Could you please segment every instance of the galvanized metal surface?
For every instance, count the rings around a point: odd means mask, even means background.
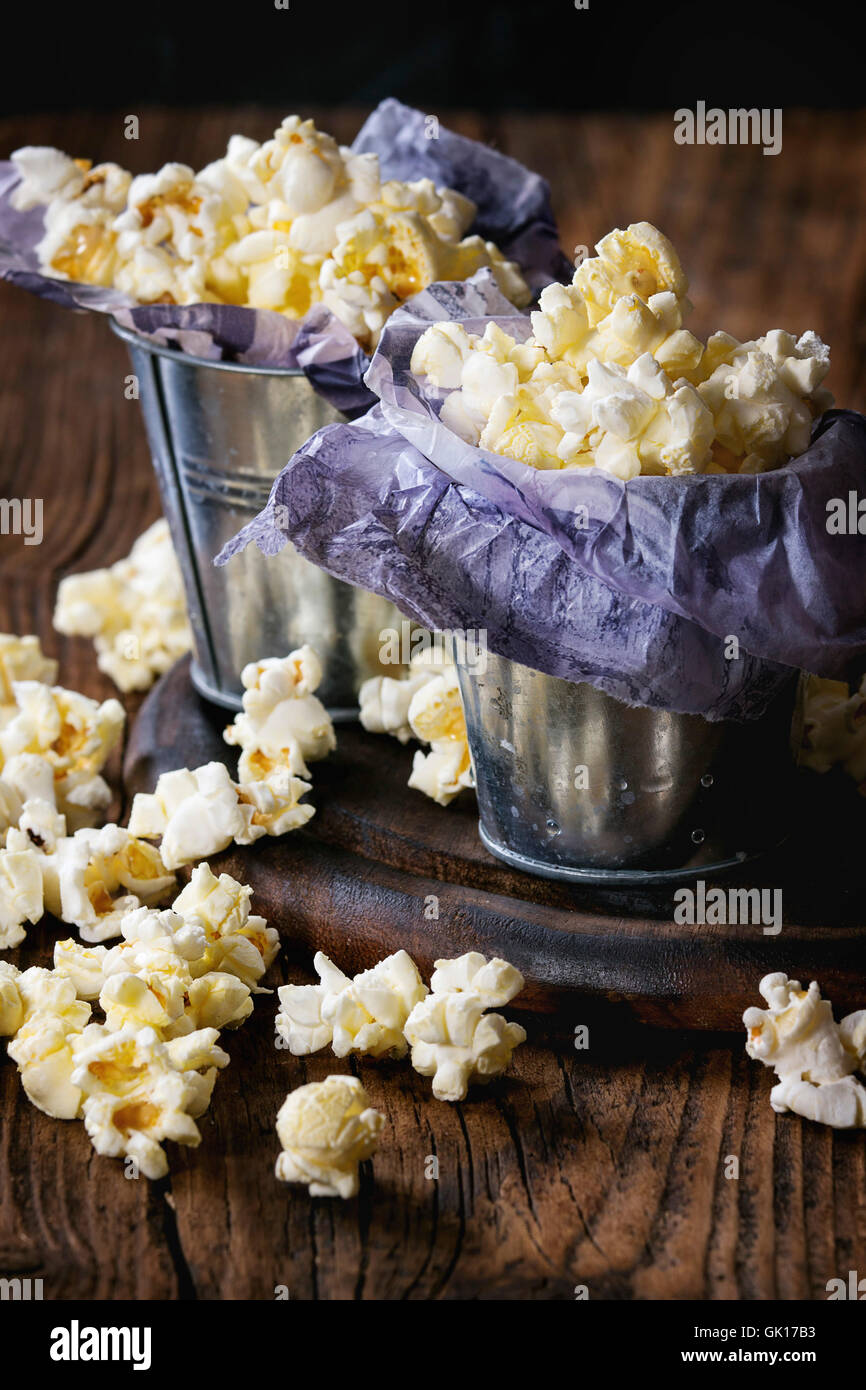
[[[381,632],[400,626],[401,614],[391,602],[336,580],[298,554],[290,542],[277,558],[265,558],[253,544],[218,570],[212,558],[266,503],[275,477],[295,451],[318,429],[343,417],[315,393],[302,372],[207,361],[155,345],[139,335],[111,325],[127,345],[138,382],[148,438],[165,511],[182,570],[194,640],[193,682],[203,696],[229,709],[240,709],[242,667],[264,657],[281,655],[309,641],[322,659],[324,678],[318,694],[335,719],[356,718],[359,684],[372,674],[397,674],[393,665],[380,665]]]
[[[481,838],[490,851],[513,866],[545,877],[600,884],[638,884],[684,879],[735,865],[780,843],[794,808],[795,775],[790,735],[795,682],[760,721],[710,723],[699,716],[630,707],[584,683],[571,684],[488,653],[485,671],[475,672],[456,654],[477,785]]]

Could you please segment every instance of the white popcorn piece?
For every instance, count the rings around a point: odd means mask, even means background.
[[[362,726],[370,732],[391,734],[404,744],[414,736],[409,721],[409,709],[415,693],[440,673],[443,668],[451,665],[450,658],[441,646],[425,646],[411,657],[408,671],[404,677],[374,676],[362,683],[359,693],[359,716]]]
[[[446,665],[431,679],[422,684],[414,693],[408,708],[407,721],[412,732],[418,739],[431,745],[430,753],[416,752],[409,787],[420,790],[442,805],[448,805],[463,788],[474,786],[474,777],[456,669],[453,665]]]
[[[104,1156],[133,1158],[146,1178],[157,1179],[168,1173],[168,1162],[162,1144],[168,1140],[196,1147],[202,1137],[195,1121],[207,1109],[218,1070],[228,1064],[228,1055],[217,1046],[217,1030],[208,1028],[168,1042],[161,1042],[153,1028],[126,1027],[117,1032],[92,1023],[73,1042],[74,1066],[72,1081],[81,1091],[84,1123],[96,1151]]]
[[[33,849],[0,849],[0,950],[10,949],[19,945],[26,937],[25,923],[35,924],[40,921],[44,910],[43,882],[39,854]]]
[[[834,1020],[831,1003],[822,999],[818,985],[813,981],[807,991],[780,971],[763,977],[758,987],[769,1008],[750,1007],[742,1016],[747,1032],[746,1053],[774,1069],[779,1080],[770,1093],[771,1106],[779,1113],[791,1110],[801,1116],[841,1128],[866,1127],[866,1088],[851,1074],[862,1065],[863,1013],[851,1015],[838,1026]]]
[[[285,785],[288,777],[309,775],[306,762],[320,760],[336,747],[334,726],[325,708],[313,693],[322,680],[321,662],[312,647],[306,645],[283,659],[273,658],[248,665],[240,677],[244,686],[243,711],[224,732],[226,743],[242,748],[238,779],[242,784],[263,781]]]
[[[54,854],[39,856],[47,909],[67,923],[79,927],[84,941],[95,943],[120,934],[122,919],[131,911],[143,905],[152,906],[164,901],[176,887],[175,874],[167,869],[158,851],[119,826],[110,824],[97,830],[84,829],[59,842]]]
[[[411,957],[401,949],[352,979],[346,976],[321,951],[316,954],[313,964],[322,983],[314,986],[283,986],[278,991],[280,1005],[275,1026],[294,1055],[307,1055],[331,1043],[335,1056],[342,1057],[356,1052],[376,1057],[405,1055],[407,1046],[402,1030],[414,1006],[427,995],[427,990]]]
[[[104,982],[104,963],[108,948],[102,944],[86,946],[72,938],[55,941],[53,957],[54,974],[70,979],[78,998],[90,1002],[97,1000]]]
[[[216,877],[207,864],[199,864],[194,871],[189,882],[174,902],[173,909],[187,925],[203,932],[206,944],[205,951],[190,963],[194,977],[217,971],[231,973],[253,990],[279,952],[279,933],[261,917],[250,913],[251,888],[236,881],[227,874]]]
[[[7,1049],[8,1054],[17,1065],[25,1091],[32,1103],[45,1113],[57,1118],[74,1119],[79,1115],[81,1100],[80,1090],[73,1077],[74,1062],[72,1049],[75,1041],[88,1022],[91,1011],[89,1003],[78,1000],[72,981],[42,968],[34,967],[13,977],[21,1007],[21,1015],[14,1036]],[[12,974],[6,973],[7,990],[12,980]]]
[[[105,164],[92,167],[89,160],[75,160],[50,147],[26,147],[14,152],[12,159],[22,180],[12,194],[13,206],[23,211],[39,205],[45,205],[43,236],[36,248],[41,264],[56,277],[107,286],[111,284],[116,265],[114,219],[124,205],[132,177],[117,165]]]
[[[433,1095],[438,1099],[451,1102],[464,1099],[471,1082],[485,1082],[502,1073],[509,1064],[515,1047],[526,1040],[526,1032],[520,1025],[507,1022],[501,1015],[484,1012],[489,1006],[509,1003],[524,986],[523,975],[499,957],[488,961],[480,953],[470,952],[453,960],[436,960],[430,994],[415,1006],[405,1025],[404,1034],[412,1049],[412,1066],[421,1074],[433,1077]]]
[[[0,725],[5,721],[2,717],[4,711],[15,712],[16,702],[14,687],[16,683],[30,681],[53,686],[57,678],[58,663],[43,654],[39,640],[36,636],[18,637],[14,635],[0,633]]]
[[[25,1005],[17,984],[21,972],[9,962],[0,960],[0,1037],[11,1037],[16,1033],[24,1021],[25,1015]]]
[[[191,647],[191,636],[186,612],[182,579],[165,519],[158,520],[137,540],[128,557],[106,569],[68,576],[60,581],[53,621],[55,629],[63,634],[87,636],[94,640],[98,666],[125,692],[149,689],[155,678],[169,669]]]
[[[276,1162],[276,1176],[280,1181],[306,1183],[311,1196],[338,1196],[344,1198],[355,1196],[359,1189],[359,1165],[375,1153],[386,1118],[370,1106],[368,1097],[360,1081],[356,1077],[331,1075],[324,1081],[301,1086],[289,1094],[278,1113],[276,1127],[282,1150]]]
[[[111,792],[99,774],[122,734],[125,720],[124,710],[117,700],[109,700],[101,704],[75,692],[29,680],[12,683],[17,712],[0,730],[0,757],[6,762],[22,754],[34,754],[48,760],[54,771],[57,810],[64,814],[71,830],[92,824],[94,817],[110,803]]]
[[[160,852],[166,868],[175,869],[208,858],[227,848],[233,842],[246,846],[264,835],[278,835],[301,826],[314,814],[314,807],[299,804],[299,799],[310,789],[308,784],[290,775],[283,782],[234,784],[224,764],[212,762],[193,771],[181,769],[161,774],[153,794],[138,793],[134,799],[129,825],[131,834],[144,838],[161,838]]]

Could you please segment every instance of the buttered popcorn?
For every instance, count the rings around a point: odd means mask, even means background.
[[[369,1100],[361,1082],[357,1077],[332,1075],[322,1081],[301,1086],[289,1094],[277,1115],[276,1127],[282,1150],[276,1162],[276,1177],[282,1181],[304,1183],[312,1196],[338,1196],[346,1199],[357,1194],[359,1187],[359,1164],[375,1153],[386,1118],[369,1105]]]
[[[365,347],[375,347],[388,314],[401,302],[436,280],[463,279],[489,265],[503,292],[517,305],[527,304],[531,294],[516,264],[505,259],[495,244],[466,234],[475,216],[476,206],[463,195],[423,179],[408,183],[381,180],[377,155],[355,153],[297,116],[289,116],[264,144],[233,135],[224,156],[197,173],[183,164],[169,163],[155,174],[133,178],[113,165],[91,166],[51,148],[25,147],[11,156],[22,180],[11,197],[17,210],[45,206],[45,231],[37,249],[43,271],[57,277],[116,287],[140,302],[245,304],[299,318],[322,301]]]
[[[279,948],[279,934],[263,917],[250,912],[251,888],[238,882],[226,873],[217,878],[207,864],[199,864],[193,872],[189,882],[174,902],[173,909],[187,925],[203,931],[206,945],[202,955],[196,957],[191,966],[194,978],[213,971],[228,972],[253,990],[276,956]]]
[[[58,672],[58,663],[44,655],[38,638],[32,635],[23,637],[0,633],[0,728],[17,712],[17,704],[14,691],[14,683],[25,681],[34,681],[51,686],[55,684]]]
[[[546,286],[527,326],[531,333],[522,342],[490,322],[482,335],[470,334],[457,322],[436,323],[417,340],[411,362],[413,373],[444,394],[440,419],[469,443],[540,469],[594,467],[626,481],[640,474],[755,473],[774,468],[806,450],[813,421],[833,400],[821,385],[829,369],[829,351],[814,332],[798,338],[777,329],[752,342],[740,343],[725,333],[713,334],[706,346],[682,325],[688,309],[687,281],[673,246],[651,223],[640,223],[609,233],[577,269],[572,284]]]
[[[804,723],[804,736],[799,755],[800,763],[818,773],[826,773],[834,766],[839,766],[854,779],[861,794],[866,795],[866,677],[858,689],[852,691],[846,683],[810,676],[806,682],[803,707]]]
[[[798,982],[779,972],[765,976],[758,986],[768,1008],[749,1007],[742,1016],[747,1032],[746,1050],[750,1056],[775,1069],[778,1080],[770,1095],[772,1108],[781,1114],[788,1110],[812,1120],[839,1128],[866,1128],[866,1088],[852,1073],[863,1070],[866,1063],[866,1011],[859,1011],[836,1024],[830,1003],[823,999],[815,981],[805,991]]]
[[[191,648],[191,636],[185,606],[182,579],[165,519],[157,521],[136,541],[129,555],[109,568],[68,576],[60,581],[53,621],[55,629],[62,634],[91,637],[95,643],[98,667],[123,691],[145,690]]]
[[[331,1044],[335,1055],[341,1057],[356,1052],[378,1057],[386,1055],[402,1057],[408,1049],[402,1030],[412,1010],[428,993],[411,957],[402,949],[384,959],[374,967],[351,978],[345,975],[321,951],[316,954],[313,964],[322,983],[311,986],[286,985],[278,990],[280,1005],[275,1027],[293,1055],[307,1055]]]
[[[329,715],[314,693],[322,678],[321,662],[312,647],[306,645],[284,658],[271,658],[245,666],[241,677],[245,692],[242,698],[243,711],[224,732],[226,742],[241,749],[238,774],[241,783],[265,782],[279,789],[288,786],[295,774],[308,778],[307,761],[320,760],[336,747],[334,728]]]
[[[39,856],[47,909],[68,924],[77,926],[86,942],[100,942],[120,934],[122,920],[129,912],[142,906],[153,906],[166,900],[176,888],[175,875],[164,863],[156,849],[117,825],[109,824],[97,829],[83,829],[59,842],[53,854]]]

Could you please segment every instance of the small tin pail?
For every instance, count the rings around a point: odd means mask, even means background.
[[[287,461],[319,428],[344,418],[315,392],[302,371],[208,361],[158,345],[113,323],[113,330],[127,345],[138,385],[148,439],[165,512],[182,571],[194,643],[192,680],[201,695],[230,710],[241,708],[241,670],[247,663],[284,654],[308,641],[316,650],[323,664],[324,677],[317,693],[335,719],[357,717],[357,692],[363,680],[375,674],[395,674],[394,665],[380,665],[381,632],[400,628],[401,614],[390,601],[338,581],[301,556],[289,542],[276,560],[264,557],[253,544],[218,570],[212,561],[226,543],[265,506],[274,480]]]
[[[488,652],[483,670],[461,660],[455,652],[477,784],[481,839],[492,853],[513,866],[544,877],[604,885],[647,885],[685,879],[736,865],[782,842],[794,804],[795,770],[791,737],[796,677],[760,720],[710,722],[699,716],[629,706],[585,683],[568,683]]]

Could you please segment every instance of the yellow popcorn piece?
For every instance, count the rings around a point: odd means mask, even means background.
[[[75,1039],[88,1022],[91,1011],[89,1004],[77,999],[73,982],[37,966],[20,973],[6,966],[5,990],[10,994],[13,982],[19,997],[18,1025],[7,1048],[8,1054],[17,1065],[26,1094],[39,1109],[55,1118],[74,1119],[79,1114],[81,1099],[80,1091],[73,1078],[74,1063],[72,1050]]]
[[[465,722],[456,669],[453,665],[449,665],[414,693],[408,711],[408,724],[416,738],[431,745],[430,753],[416,752],[408,785],[423,792],[442,805],[448,805],[462,788],[475,786]]]
[[[866,678],[857,691],[851,691],[846,683],[826,680],[809,675],[805,686],[803,707],[804,739],[799,754],[800,764],[820,773],[825,773],[838,764],[856,781],[861,792],[866,794]]]
[[[110,824],[97,830],[84,829],[59,842],[54,854],[39,856],[47,909],[70,925],[78,926],[85,941],[95,943],[120,934],[122,920],[129,912],[142,906],[153,906],[165,900],[177,886],[175,876],[164,863],[158,851],[119,826]]]
[[[39,856],[34,849],[0,849],[0,950],[10,949],[19,945],[26,937],[25,923],[37,924],[44,912],[43,882]]]
[[[4,711],[15,713],[17,709],[14,685],[19,682],[31,681],[53,686],[57,678],[58,662],[43,655],[39,639],[35,636],[18,637],[14,635],[0,633],[0,726],[3,722]]]
[[[162,1144],[168,1140],[196,1147],[202,1139],[195,1121],[207,1110],[218,1070],[228,1064],[228,1055],[218,1047],[216,1029],[203,1029],[176,1040],[162,1043],[153,1029],[126,1027],[115,1033],[98,1024],[91,1024],[75,1039],[73,1081],[83,1097],[81,1106],[85,1126],[96,1151],[104,1156],[133,1158],[146,1178],[157,1179],[168,1173],[168,1163]]]
[[[304,1183],[312,1196],[337,1196],[347,1199],[357,1194],[359,1187],[359,1164],[373,1155],[386,1117],[371,1107],[362,1083],[355,1077],[331,1075],[324,1081],[299,1087],[288,1095],[277,1116],[277,1132],[282,1150],[276,1162],[276,1176],[280,1181]]]
[[[191,636],[186,612],[182,580],[165,519],[157,521],[137,540],[129,555],[109,568],[70,576],[60,580],[53,622],[56,630],[65,635],[81,635],[94,639],[98,665],[122,691],[145,690],[191,648]]]
[[[427,990],[411,957],[401,950],[380,961],[376,966],[351,978],[346,976],[320,951],[313,962],[321,984],[312,986],[285,985],[278,990],[280,1004],[275,1027],[294,1055],[307,1055],[329,1044],[338,1058],[357,1052],[380,1058],[386,1055],[402,1057],[408,1049],[402,1030],[415,1004],[426,996]]]

